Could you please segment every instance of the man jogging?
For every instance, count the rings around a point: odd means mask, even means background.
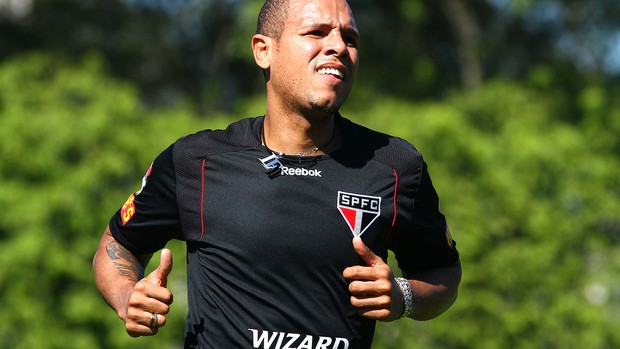
[[[188,308],[185,338],[185,348],[302,348],[359,349],[371,347],[376,321],[390,321],[405,317],[421,320],[434,318],[450,307],[456,299],[461,273],[458,252],[439,207],[439,200],[421,154],[408,142],[359,126],[339,114],[357,73],[359,33],[350,9],[345,0],[267,0],[259,15],[257,32],[252,39],[253,56],[266,77],[267,96],[265,116],[241,119],[224,130],[206,130],[179,139],[156,158],[144,178],[142,188],[132,195],[112,218],[101,239],[93,264],[96,284],[105,300],[124,322],[130,336],[154,335],[165,323],[173,295],[165,283],[173,265],[170,250],[162,250],[159,268],[145,278],[144,269],[152,255],[174,238],[187,242]],[[386,262],[389,249],[393,252],[404,277],[395,277]]]

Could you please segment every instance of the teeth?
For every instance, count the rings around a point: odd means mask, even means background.
[[[318,73],[322,75],[329,74],[337,76],[340,78],[343,78],[343,74],[339,70],[332,68],[323,68],[318,70]]]

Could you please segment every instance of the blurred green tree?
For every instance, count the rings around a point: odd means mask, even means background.
[[[93,348],[148,347],[153,343],[132,341],[124,332],[122,324],[97,296],[90,265],[97,242],[109,218],[122,203],[123,197],[139,188],[141,176],[159,148],[174,141],[174,136],[197,128],[197,122],[179,114],[167,118],[146,117],[135,89],[128,84],[110,79],[103,74],[102,59],[97,55],[87,55],[77,67],[59,56],[42,53],[34,53],[5,62],[0,68],[0,206],[0,262],[4,267],[0,271],[0,348]],[[177,329],[166,332],[156,341],[169,346],[178,341],[177,333],[182,333],[183,310],[173,315],[172,327]],[[182,267],[183,253],[176,253]],[[185,277],[182,268],[177,277]]]
[[[619,78],[618,44],[620,1],[608,0],[587,3],[570,0],[518,1],[494,0],[384,0],[380,2],[368,0],[352,0],[351,4],[362,34],[361,51],[362,62],[358,86],[370,90],[374,96],[396,96],[409,99],[442,98],[455,89],[474,89],[488,78],[505,77],[525,82],[541,65],[555,76],[552,87],[568,96],[568,107],[573,107],[584,76],[601,75],[606,79]],[[150,107],[169,106],[188,99],[200,114],[210,115],[213,110],[233,111],[239,101],[262,90],[263,79],[250,54],[250,38],[254,31],[261,0],[191,1],[119,0],[25,0],[0,2],[0,61],[30,50],[47,50],[77,59],[87,52],[98,49],[109,63],[109,73],[133,82],[142,100]]]

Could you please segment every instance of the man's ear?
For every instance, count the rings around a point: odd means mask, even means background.
[[[260,34],[257,34],[252,37],[252,48],[256,64],[263,70],[267,70],[270,68],[271,54],[272,46],[273,42],[271,38]]]

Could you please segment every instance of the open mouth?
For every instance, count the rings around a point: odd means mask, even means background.
[[[344,73],[341,71],[337,69],[333,68],[322,68],[318,70],[318,74],[323,75],[331,75],[339,78],[342,79],[344,78]]]

